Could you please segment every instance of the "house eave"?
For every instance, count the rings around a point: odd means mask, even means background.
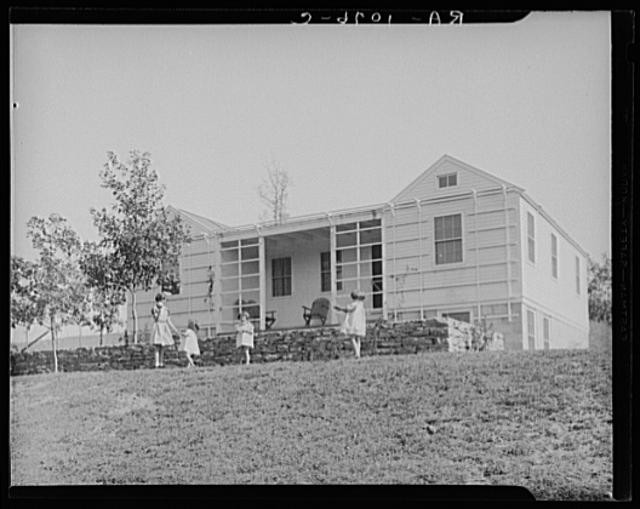
[[[380,215],[385,204],[376,204],[374,205],[364,206],[346,209],[342,209],[293,217],[279,224],[272,221],[267,221],[225,228],[220,231],[222,237],[231,236],[241,238],[254,236],[258,234],[265,236],[292,232],[324,227],[328,227],[332,224],[339,224]]]
[[[540,204],[539,204],[525,192],[520,192],[520,194],[524,200],[528,203],[560,233],[571,245],[577,249],[579,253],[583,255],[584,257],[589,258],[588,254],[561,226],[544,210]]]

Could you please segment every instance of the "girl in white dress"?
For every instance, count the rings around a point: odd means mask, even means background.
[[[358,291],[351,292],[352,303],[345,307],[334,306],[334,309],[341,311],[345,313],[345,317],[341,332],[350,336],[354,348],[355,358],[360,359],[361,341],[366,335],[366,312],[364,306],[364,302],[365,297],[363,293]]]
[[[254,347],[254,326],[249,320],[250,316],[247,311],[241,313],[238,317],[240,321],[236,326],[237,335],[236,336],[236,347],[244,349],[245,363],[247,366],[250,362],[250,349]]]
[[[192,355],[200,356],[200,351],[198,341],[197,333],[199,330],[198,324],[193,320],[189,320],[186,331],[185,329],[182,334],[183,340],[182,349],[186,355],[189,363],[187,367],[190,368],[196,367]]]
[[[163,347],[168,346],[175,345],[172,335],[172,331],[176,334],[180,334],[170,319],[168,309],[165,304],[165,298],[162,293],[158,293],[155,298],[155,305],[151,310],[151,314],[154,320],[154,325],[152,338],[152,342],[155,347],[155,368],[164,367],[164,352]]]

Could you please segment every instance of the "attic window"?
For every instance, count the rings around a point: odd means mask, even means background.
[[[438,188],[443,188],[455,186],[457,185],[457,173],[450,173],[452,174],[441,175],[437,177],[438,181]]]

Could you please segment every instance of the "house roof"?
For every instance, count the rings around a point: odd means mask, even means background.
[[[216,222],[203,216],[181,209],[169,205],[168,208],[183,217],[200,227],[208,231],[213,232],[228,228],[229,227],[221,223]]]
[[[528,202],[531,206],[535,208],[539,214],[543,217],[571,244],[584,256],[588,258],[589,256],[587,252],[561,227],[559,225],[541,206],[526,193],[522,191],[520,194],[524,200]]]
[[[218,230],[221,229],[228,228],[228,226],[218,222],[216,222],[203,216],[187,211],[183,209],[177,209],[182,213],[197,221],[206,225],[212,229]]]
[[[255,231],[256,227],[262,228],[265,232],[275,230],[286,229],[289,227],[295,227],[299,228],[305,226],[314,228],[317,227],[319,222],[328,226],[332,220],[342,217],[343,219],[356,217],[356,216],[370,213],[374,211],[378,212],[387,204],[375,204],[373,205],[363,206],[318,213],[314,213],[290,217],[280,225],[271,220],[237,226],[228,228],[227,231],[237,232],[245,230]]]

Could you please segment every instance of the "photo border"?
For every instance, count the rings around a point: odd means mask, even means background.
[[[632,288],[638,284],[638,271],[634,271],[637,222],[632,219],[639,216],[635,198],[637,182],[634,176],[638,140],[637,129],[638,108],[634,95],[635,75],[638,59],[638,48],[634,38],[638,28],[634,10],[605,10],[611,13],[612,120],[611,196],[613,324],[612,358],[613,396],[613,497],[617,500],[631,500],[631,482],[637,483],[639,468],[632,472],[632,454],[637,455],[638,442],[631,444],[632,423],[638,419],[638,405],[632,401],[632,365],[638,361],[638,354],[633,352],[635,302]],[[239,487],[231,486],[115,486],[111,487],[89,486],[50,487],[44,486],[11,486],[8,468],[4,494],[14,502],[18,499],[40,505],[44,499],[72,502],[83,506],[90,500],[106,500],[120,504],[128,499],[138,504],[140,498],[158,498],[174,500],[202,500],[226,502],[237,500],[301,501],[312,498],[324,503],[340,500],[421,502],[436,500],[532,500],[531,494],[525,488],[485,486],[340,486],[335,497],[316,486],[303,487],[295,486],[291,491],[262,486]],[[339,18],[343,11],[368,13],[381,12],[392,14],[396,23],[420,23],[410,20],[416,9],[295,9],[249,8],[196,9],[187,7],[162,9],[111,7],[94,4],[89,7],[78,2],[26,2],[9,8],[9,23],[84,24],[276,24],[297,21],[303,11]],[[525,17],[528,11],[504,10],[500,11],[464,10],[463,23],[513,22]],[[3,361],[8,374],[8,357],[3,357]],[[450,11],[439,10],[443,17]]]

